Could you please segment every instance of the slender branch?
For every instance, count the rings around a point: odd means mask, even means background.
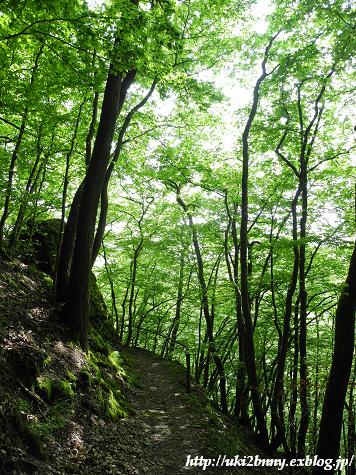
[[[66,22],[74,22],[84,18],[92,17],[94,15],[82,15],[76,18],[64,18],[60,17],[58,18],[44,19],[40,19],[35,21],[28,25],[22,30],[16,33],[4,36],[5,37],[0,38],[0,42],[2,40],[7,40],[15,38],[23,34],[28,34],[27,31],[35,25],[46,23],[61,21]]]
[[[18,126],[12,122],[8,120],[1,116],[0,115],[0,120],[8,124],[9,125],[10,125],[18,130],[20,130],[20,126]]]
[[[329,157],[326,157],[315,164],[313,167],[309,168],[309,171],[313,171],[320,166],[324,162],[333,160],[339,156],[349,154],[351,150],[352,150],[356,147],[354,145],[347,150],[339,152]]]

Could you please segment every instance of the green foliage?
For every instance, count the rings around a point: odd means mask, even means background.
[[[209,309],[214,317],[215,344],[225,363],[230,409],[234,404],[237,371],[240,367],[236,288],[240,291],[241,138],[251,107],[252,92],[269,39],[279,31],[271,47],[256,113],[249,135],[249,298],[253,318],[256,359],[267,418],[270,423],[269,399],[275,379],[274,372],[286,310],[286,299],[293,269],[294,250],[305,247],[309,376],[312,384],[326,380],[333,339],[334,308],[346,273],[354,228],[354,159],[351,154],[353,84],[354,14],[347,1],[273,1],[266,11],[258,14],[254,2],[219,1],[135,2],[128,0],[106,1],[102,7],[92,11],[86,2],[65,0],[52,3],[36,0],[25,2],[3,2],[0,20],[0,87],[2,111],[0,116],[1,204],[3,209],[7,193],[11,202],[4,224],[6,243],[19,225],[18,250],[25,259],[35,254],[53,276],[58,248],[61,211],[67,219],[70,202],[86,172],[85,156],[95,93],[99,93],[98,118],[109,61],[115,74],[135,73],[135,83],[126,94],[113,139],[124,143],[109,185],[109,207],[105,240],[106,255],[100,254],[95,271],[98,276],[90,275],[91,319],[89,362],[77,375],[70,372],[59,382],[40,375],[35,389],[48,401],[73,400],[76,384],[98,389],[93,399],[98,411],[116,419],[126,412],[114,378],[133,382],[118,351],[108,344],[109,336],[126,343],[129,322],[132,327],[131,343],[183,361],[186,346],[194,357],[194,371],[199,377],[199,361],[207,361],[206,325],[201,310],[203,292],[197,277],[196,251],[192,243],[192,231],[200,245]],[[305,237],[292,235],[291,205],[298,190],[302,165],[306,165],[308,202]],[[297,286],[292,303],[294,313],[283,381],[287,408],[293,393],[294,334],[299,332],[299,290]],[[134,114],[127,130],[121,138],[127,115],[142,99],[155,79],[158,88],[144,107]],[[204,380],[211,398],[218,405],[216,368],[211,361]],[[313,415],[318,423],[324,382],[319,393],[309,392]],[[67,195],[62,199],[70,139],[75,143],[69,162]],[[172,355],[169,349],[175,324],[177,344]],[[297,206],[298,226],[303,211],[299,194]],[[177,202],[177,191],[188,207],[184,212]],[[299,425],[301,411],[298,403],[294,422]],[[310,125],[306,149],[301,138]],[[23,285],[12,281],[13,287],[23,294]],[[311,429],[308,436],[309,449],[314,450]],[[13,183],[8,181],[13,169]]]

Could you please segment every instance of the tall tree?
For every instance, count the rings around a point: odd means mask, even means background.
[[[316,452],[319,458],[331,458],[335,460],[339,457],[339,453],[343,412],[345,401],[353,360],[355,337],[356,288],[356,241],[354,247],[351,257],[349,269],[346,281],[341,293],[337,306],[335,322],[335,337],[332,362],[326,389],[320,425],[318,442]],[[324,469],[321,467],[313,467],[313,474],[323,473]]]

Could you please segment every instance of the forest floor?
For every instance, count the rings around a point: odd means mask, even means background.
[[[191,473],[212,473],[238,474],[263,473],[267,474],[278,473],[276,469],[239,468],[224,469],[215,467],[204,470],[200,467],[186,467],[188,454],[192,458],[199,456],[212,459],[222,455],[262,455],[250,437],[242,431],[238,432],[233,426],[230,421],[212,409],[208,410],[204,393],[199,387],[195,387],[190,394],[186,394],[184,369],[180,364],[161,359],[142,349],[124,349],[124,354],[133,370],[138,376],[138,386],[129,390],[128,397],[135,415],[121,421],[109,430],[106,426],[98,427],[87,442],[95,452],[105,453],[101,460],[97,458],[96,462],[104,468],[105,473],[165,475]],[[93,474],[101,472],[93,460],[90,468],[87,473]],[[110,466],[104,464],[115,460],[117,471],[110,472]],[[235,452],[231,453],[232,447]]]
[[[289,473],[272,468],[234,467],[229,469],[186,467],[187,456],[202,456],[213,459],[219,456],[252,456],[269,457],[260,450],[252,435],[215,410],[208,404],[204,389],[194,385],[190,394],[186,393],[184,367],[178,363],[161,359],[142,349],[117,349],[113,343],[109,344],[96,333],[90,339],[90,351],[86,354],[72,342],[67,330],[56,320],[49,277],[31,267],[18,261],[8,264],[0,262],[0,473],[19,475],[23,474],[140,475],[177,475],[186,473],[265,474]]]

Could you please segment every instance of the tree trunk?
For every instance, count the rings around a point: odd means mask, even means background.
[[[76,237],[69,280],[69,290],[65,310],[62,314],[65,320],[78,336],[84,349],[87,349],[89,302],[89,276],[92,260],[92,250],[98,206],[101,192],[110,157],[111,147],[116,123],[122,102],[122,96],[126,95],[124,88],[124,81],[121,75],[114,72],[115,66],[111,64],[106,84],[100,119],[92,155],[83,186],[80,203],[78,216]],[[133,82],[136,72],[131,70],[125,78],[130,77],[127,87]]]
[[[173,325],[171,335],[171,339],[168,352],[169,356],[171,356],[175,349],[178,332],[180,323],[182,303],[183,301],[183,291],[184,279],[185,255],[185,250],[186,249],[182,248],[180,258],[180,267],[178,284],[176,305],[175,310],[175,316],[173,321]]]
[[[10,253],[14,252],[18,239],[19,235],[21,231],[26,211],[28,204],[29,197],[33,191],[35,187],[37,181],[39,177],[38,170],[38,166],[41,160],[41,156],[43,149],[41,145],[42,131],[42,126],[41,124],[38,134],[37,138],[36,151],[36,158],[26,183],[25,192],[21,200],[20,208],[19,209],[16,220],[10,235],[9,244]]]
[[[306,278],[305,266],[306,258],[306,246],[305,242],[306,236],[307,206],[307,178],[306,163],[303,158],[301,162],[300,183],[302,190],[302,214],[300,222],[300,238],[301,242],[299,250],[299,287],[300,309],[299,340],[300,362],[300,396],[301,414],[300,425],[298,435],[298,457],[305,457],[305,451],[306,435],[308,430],[309,420],[308,386],[307,349],[307,301]]]
[[[147,102],[153,93],[157,84],[157,80],[155,79],[152,84],[150,89],[144,98],[135,106],[131,109],[125,118],[120,130],[116,147],[111,161],[106,173],[101,192],[100,201],[100,211],[99,220],[93,244],[92,257],[92,265],[93,265],[99,252],[101,243],[104,235],[109,204],[108,199],[108,187],[110,179],[116,163],[119,159],[124,141],[124,137],[133,117]]]
[[[128,327],[126,341],[126,345],[130,345],[132,337],[133,328],[134,310],[135,290],[137,271],[138,259],[143,243],[142,237],[138,246],[134,250],[133,259],[131,265],[131,277],[129,298],[128,309]]]
[[[319,432],[319,436],[317,448],[317,455],[321,458],[331,458],[336,459],[339,455],[339,451],[343,411],[347,389],[349,381],[353,358],[355,335],[356,288],[356,241],[351,258],[347,279],[338,302],[335,321],[335,338],[332,362],[326,389]],[[319,467],[314,467],[313,474],[323,473],[323,469]]]
[[[214,322],[210,313],[208,296],[204,273],[204,266],[197,234],[193,219],[189,211],[187,206],[181,198],[179,189],[176,185],[177,197],[177,201],[187,214],[192,235],[192,239],[196,257],[197,263],[198,278],[201,294],[202,309],[206,324],[206,330],[209,344],[208,353],[208,359],[211,355],[217,369],[219,375],[220,389],[220,403],[222,412],[226,413],[228,412],[226,388],[226,380],[224,368],[220,357],[217,353],[214,338],[214,332],[213,328]],[[206,376],[205,379],[207,381]]]
[[[290,327],[293,310],[293,299],[296,289],[298,276],[299,254],[298,246],[297,242],[298,238],[297,217],[297,204],[300,192],[299,187],[292,201],[292,218],[293,222],[292,229],[294,263],[289,286],[287,292],[285,304],[285,311],[283,327],[281,339],[278,348],[278,355],[276,372],[276,376],[271,403],[271,424],[277,430],[271,442],[271,450],[276,451],[282,442],[286,451],[286,442],[284,416],[284,377],[290,334]]]
[[[248,185],[249,175],[249,137],[252,124],[256,114],[259,101],[260,91],[260,86],[267,76],[266,67],[269,52],[275,38],[274,36],[267,46],[262,64],[262,73],[256,82],[253,93],[253,97],[252,104],[248,119],[246,123],[242,137],[242,172],[241,195],[240,247],[240,284],[242,313],[244,324],[244,335],[246,362],[246,367],[250,386],[252,402],[258,430],[262,445],[266,448],[268,447],[268,435],[265,417],[262,407],[256,365],[255,350],[253,336],[253,328],[251,314],[250,299],[248,279],[249,273],[248,250],[248,228],[249,210],[248,203],[249,189]]]

